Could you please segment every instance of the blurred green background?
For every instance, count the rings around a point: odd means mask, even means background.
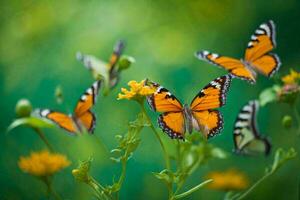
[[[147,77],[162,84],[184,102],[188,103],[199,90],[211,80],[227,72],[198,60],[194,56],[195,50],[206,49],[222,54],[239,58],[243,56],[246,45],[255,29],[263,22],[273,18],[277,26],[277,52],[283,63],[279,75],[286,74],[291,67],[299,70],[300,45],[300,1],[295,0],[253,1],[208,0],[188,1],[153,1],[149,0],[135,1],[63,1],[2,0],[0,8],[0,92],[1,98],[0,111],[0,146],[2,150],[0,154],[0,199],[44,199],[45,188],[39,181],[21,172],[17,165],[19,156],[28,155],[30,151],[40,150],[46,147],[32,130],[25,128],[19,128],[7,135],[6,128],[15,117],[15,103],[21,98],[28,98],[35,108],[51,108],[66,112],[71,112],[81,94],[93,81],[92,76],[75,57],[77,51],[94,55],[107,61],[116,40],[125,39],[127,46],[125,54],[133,56],[136,60],[132,67],[122,73],[122,80],[109,96],[105,97],[101,94],[94,109],[98,118],[95,134],[112,150],[117,144],[114,135],[126,133],[128,121],[133,120],[140,109],[135,103],[124,100],[118,101],[116,97],[122,87],[130,80],[140,80]],[[221,135],[209,141],[228,152],[230,158],[210,162],[195,173],[188,181],[186,189],[202,181],[206,172],[236,168],[247,173],[252,184],[262,175],[266,166],[271,163],[274,150],[279,147],[294,147],[299,151],[300,139],[293,130],[285,130],[281,124],[281,116],[292,112],[286,104],[271,104],[260,110],[258,122],[261,132],[269,136],[273,145],[273,151],[271,157],[243,157],[230,154],[233,148],[232,129],[235,118],[239,110],[248,100],[257,98],[261,90],[273,84],[272,80],[259,75],[257,85],[251,85],[244,81],[238,80],[233,81],[226,106],[221,109],[224,115],[225,127]],[[54,186],[65,199],[92,199],[91,191],[86,185],[75,182],[70,170],[77,166],[78,161],[93,155],[94,159],[92,173],[96,179],[105,184],[110,184],[114,173],[120,173],[120,166],[105,159],[95,138],[87,136],[71,137],[59,128],[45,130],[47,137],[56,150],[67,155],[72,162],[71,166],[55,176]],[[157,172],[163,169],[163,157],[159,144],[151,131],[145,129],[142,133],[142,141],[138,149],[128,164],[128,172],[121,193],[121,199],[164,199],[168,196],[165,185],[154,177],[151,172]],[[297,199],[299,184],[299,158],[285,166],[277,173],[258,187],[248,198],[253,199]],[[222,199],[223,193],[202,188],[187,199]],[[54,90],[59,85],[63,88],[64,101],[62,105],[55,104]],[[165,134],[161,133],[163,139],[170,149],[173,144]],[[148,110],[155,123],[157,114]]]

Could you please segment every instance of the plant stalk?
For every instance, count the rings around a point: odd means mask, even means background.
[[[34,128],[33,126],[33,130],[38,134],[41,139],[46,145],[48,149],[52,152],[54,152],[54,150],[50,143],[48,141],[41,129],[37,128]]]

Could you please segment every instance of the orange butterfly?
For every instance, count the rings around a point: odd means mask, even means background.
[[[100,81],[96,81],[91,87],[87,89],[85,93],[82,95],[76,106],[73,114],[71,115],[67,115],[63,113],[54,111],[47,109],[40,110],[40,114],[41,116],[50,120],[60,126],[60,127],[73,134],[74,134],[85,131],[83,129],[87,130],[89,133],[93,133],[95,127],[96,119],[94,113],[90,110],[95,103],[96,102],[96,98],[98,94],[101,83]]]
[[[251,37],[251,41],[249,42],[245,52],[245,55],[244,59],[239,60],[232,58],[223,56],[205,51],[200,51],[195,54],[197,58],[201,60],[205,60],[211,63],[226,69],[234,76],[248,81],[251,83],[255,83],[256,79],[256,74],[255,70],[266,76],[271,77],[279,68],[281,64],[279,57],[275,54],[269,53],[269,52],[276,47],[275,34],[275,23],[271,20],[266,23],[261,24],[259,27]]]
[[[186,103],[184,107],[177,98],[166,89],[158,84],[150,81],[150,86],[156,89],[155,93],[147,97],[147,101],[152,110],[163,113],[159,116],[158,121],[159,127],[172,138],[180,139],[184,139],[185,132],[187,131],[191,133],[193,129],[202,132],[207,139],[218,134],[223,129],[223,119],[221,113],[215,109],[225,105],[227,92],[231,81],[231,75],[224,75],[212,81],[201,90],[194,98],[189,107]]]

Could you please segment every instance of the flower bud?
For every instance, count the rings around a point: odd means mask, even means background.
[[[87,183],[90,182],[91,178],[89,174],[89,171],[91,163],[91,159],[89,159],[89,160],[81,162],[78,168],[72,170],[72,174],[77,181],[83,182]]]
[[[29,117],[32,111],[32,106],[29,100],[25,99],[21,99],[17,102],[15,110],[18,117],[22,118],[23,117]]]
[[[118,67],[119,65],[119,71],[121,71],[129,68],[131,64],[135,62],[135,59],[133,57],[127,56],[123,56],[119,61]]]
[[[282,119],[282,125],[286,128],[290,128],[292,125],[292,117],[288,115],[285,115]]]

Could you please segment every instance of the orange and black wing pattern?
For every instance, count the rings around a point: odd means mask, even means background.
[[[178,99],[165,88],[156,83],[152,82],[151,82],[148,84],[156,90],[152,95],[151,95],[147,97],[147,101],[152,110],[159,112],[181,112],[183,108],[182,105]]]
[[[115,44],[113,52],[110,58],[110,60],[108,64],[109,72],[110,82],[110,86],[113,87],[118,83],[119,79],[119,73],[117,68],[116,70],[116,66],[124,50],[125,46],[124,42],[123,41],[119,41]]]
[[[222,130],[223,126],[223,119],[221,113],[218,111],[212,109],[215,109],[221,107],[226,104],[226,99],[228,90],[232,79],[231,75],[226,75],[218,78],[212,81],[199,92],[190,104],[190,108],[192,112],[193,116],[197,122],[200,129],[207,138],[212,137],[216,135]]]
[[[275,38],[276,34],[275,27],[275,23],[271,20],[267,22],[260,25],[258,29],[256,29],[255,33],[251,36],[251,40],[248,44],[245,54],[245,61],[248,63],[255,69],[259,72],[266,76],[271,77],[280,67],[281,63],[279,57],[275,54],[268,53],[276,47],[276,40]]]
[[[250,83],[254,83],[256,78],[254,73],[250,70],[239,60],[232,58],[219,55],[220,54],[211,53],[208,51],[197,51],[195,55],[198,59],[203,60],[218,66],[225,69],[234,76],[239,78],[245,80],[249,81]]]
[[[172,138],[179,139],[184,139],[185,127],[184,117],[183,113],[183,109],[182,105],[178,99],[173,95],[165,88],[156,83],[150,81],[149,85],[154,88],[155,88],[156,91],[151,95],[147,97],[147,101],[152,110],[163,113],[159,116],[158,121],[159,127],[167,134]]]
[[[93,107],[92,106],[96,103],[97,94],[98,95],[101,84],[101,81],[95,81],[92,86],[86,90],[86,92],[82,95],[75,108],[74,113],[74,117],[80,125],[84,126],[84,127],[88,132],[92,133],[94,129],[96,121],[95,115],[89,110]]]
[[[59,112],[48,110],[50,109],[42,109],[44,110],[40,110],[40,114],[42,118],[43,117],[50,120],[56,124],[60,127],[69,132],[73,134],[77,134],[75,133],[79,131],[78,130],[77,127],[74,121],[71,116],[69,116],[65,114]]]
[[[182,112],[167,112],[169,113],[164,113],[159,116],[158,121],[159,126],[167,135],[173,139],[180,139],[184,140],[185,128],[185,124],[184,117]]]

